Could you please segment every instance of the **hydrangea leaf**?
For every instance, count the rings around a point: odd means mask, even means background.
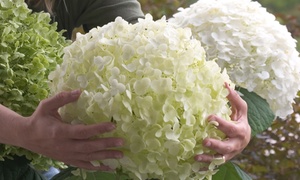
[[[9,159],[7,159],[4,161],[0,161],[0,179],[13,179],[32,180],[46,180],[39,172],[34,169],[29,165],[30,161],[24,157],[25,156],[19,157],[15,156],[13,160]]]
[[[212,179],[215,180],[252,180],[252,178],[242,170],[241,170],[239,166],[231,162],[227,162],[219,167],[219,170],[215,175],[214,174]]]
[[[250,92],[244,88],[238,87],[237,90],[241,93],[241,97],[247,102],[248,108],[248,120],[251,127],[251,132],[252,136],[254,136],[259,133],[265,130],[269,127],[270,127],[272,123],[275,118],[274,112],[270,109],[269,105],[266,100],[262,98],[255,93],[254,92]]]
[[[251,180],[251,177],[242,170],[241,170],[239,166],[231,162],[227,162],[219,167],[219,171],[211,178],[214,180],[228,180],[226,179],[235,180]],[[122,180],[128,180],[129,178],[127,175],[123,174],[112,173],[104,172],[84,172],[86,180],[104,179],[107,180],[117,180],[115,179]],[[51,179],[52,180],[80,180],[82,177],[77,176],[72,173],[76,168],[71,167],[62,171]]]
[[[85,180],[95,180],[99,179],[110,180],[117,180],[115,179],[122,180],[128,180],[129,178],[127,175],[123,174],[106,172],[102,172],[98,171],[99,172],[84,172]],[[63,170],[58,174],[51,178],[51,180],[82,180],[82,177],[80,176],[74,175],[72,172],[77,169],[73,167],[69,167],[69,168]]]

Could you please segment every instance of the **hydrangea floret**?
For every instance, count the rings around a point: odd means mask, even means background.
[[[216,114],[230,121],[231,112],[226,98],[228,91],[224,86],[225,82],[231,83],[227,74],[213,61],[206,61],[205,52],[199,41],[192,38],[190,28],[175,28],[167,22],[165,18],[154,21],[151,15],[147,14],[145,19],[141,19],[135,24],[130,24],[119,17],[113,22],[101,27],[95,28],[85,35],[78,34],[76,40],[64,50],[63,63],[48,76],[51,81],[50,88],[53,94],[68,90],[81,89],[82,93],[77,102],[69,104],[59,110],[64,122],[79,124],[92,124],[102,122],[115,122],[117,126],[115,131],[100,137],[112,136],[125,138],[126,145],[121,149],[124,153],[125,157],[119,160],[106,160],[99,162],[91,162],[95,165],[102,163],[118,169],[133,179],[149,179],[153,178],[164,179],[202,179],[206,177],[210,179],[218,164],[225,163],[216,158],[210,165],[194,161],[195,154],[210,153],[216,153],[202,146],[203,139],[209,137],[220,139],[224,139],[224,134],[216,128],[215,124],[207,121],[207,117],[211,114]]]
[[[174,14],[170,21],[180,27],[190,27],[194,37],[202,42],[202,44],[206,51],[208,59],[217,59],[216,61],[222,68],[226,68],[231,80],[238,86],[245,88],[251,92],[254,92],[266,100],[269,104],[275,115],[283,118],[292,113],[293,111],[292,105],[300,88],[300,61],[299,54],[296,49],[296,41],[287,30],[286,26],[280,24],[275,18],[275,16],[270,13],[256,1],[244,0],[199,0],[187,8],[180,8],[178,12]]]
[[[62,36],[62,33],[56,31],[58,25],[54,24],[49,24],[51,20],[49,14],[43,13],[33,13],[27,6],[24,0],[0,0],[0,34],[1,38],[0,49],[0,103],[9,108],[24,116],[31,115],[41,100],[47,98],[49,90],[48,83],[48,75],[50,71],[54,70],[57,64],[62,62],[63,48],[70,43]],[[40,169],[46,169],[51,166],[59,167],[63,167],[61,163],[31,152],[21,148],[2,144],[0,147],[0,159],[11,158],[15,155],[20,156],[26,155],[27,159],[31,160],[31,164]]]

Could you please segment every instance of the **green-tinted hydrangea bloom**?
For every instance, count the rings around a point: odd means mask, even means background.
[[[0,0],[0,56],[0,103],[9,108],[24,116],[30,116],[41,100],[47,98],[49,90],[48,85],[48,74],[62,61],[63,47],[69,44],[62,35],[63,34],[57,31],[57,24],[49,24],[51,20],[49,14],[45,13],[33,13],[27,6],[24,0]],[[44,169],[52,165],[61,165],[51,160],[17,147],[6,145],[0,145],[0,158],[3,159],[5,157],[9,158],[15,155],[25,155],[30,160],[32,160],[32,164],[38,168]]]
[[[230,109],[227,104],[228,91],[224,86],[225,82],[230,82],[226,71],[222,72],[219,66],[213,61],[206,61],[205,52],[199,41],[192,39],[190,29],[175,28],[164,19],[154,21],[150,15],[146,15],[146,18],[133,25],[120,18],[109,24],[102,27],[95,28],[85,35],[78,35],[76,41],[66,48],[62,64],[54,71],[50,73],[49,77],[51,81],[51,92],[55,93],[67,90],[82,89],[83,93],[77,102],[63,107],[60,112],[64,120],[69,123],[91,124],[112,121],[116,123],[117,127],[115,131],[106,135],[125,138],[126,146],[121,149],[126,156],[120,160],[106,160],[100,162],[110,166],[119,168],[133,179],[149,179],[153,178],[164,179],[200,179],[206,177],[210,178],[220,160],[216,159],[209,165],[194,161],[195,154],[208,153],[214,153],[202,146],[203,138],[210,137],[220,139],[224,138],[224,134],[219,131],[213,123],[208,123],[206,119],[210,114],[215,114],[229,120]],[[199,171],[202,167],[209,168],[204,171]],[[96,166],[99,162],[93,162]]]

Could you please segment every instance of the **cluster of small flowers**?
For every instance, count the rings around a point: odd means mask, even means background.
[[[57,26],[55,23],[51,24],[51,19],[49,14],[44,12],[34,13],[28,7],[24,0],[0,0],[0,37],[1,41],[0,46],[0,103],[23,116],[29,116],[34,112],[40,101],[48,97],[49,88],[48,87],[48,75],[50,71],[54,70],[57,64],[61,63],[62,60],[63,48],[70,43],[62,36],[62,32],[57,32]],[[6,144],[0,144],[0,160],[11,159],[15,156],[25,156],[36,169],[47,169],[52,166],[60,168],[65,167],[63,163],[59,162],[22,148]]]
[[[296,42],[288,31],[287,28],[276,21],[275,16],[268,12],[257,2],[249,0],[199,0],[186,9],[181,8],[169,21],[180,27],[187,27],[191,28],[193,35],[196,39],[200,40],[207,53],[208,60],[215,59],[222,69],[226,69],[231,79],[236,85],[247,89],[254,92],[263,98],[266,99],[276,116],[285,117],[293,112],[292,105],[300,87],[300,61],[299,54],[296,49]]]
[[[104,136],[113,136],[125,138],[126,144],[122,150],[126,156],[120,160],[106,160],[100,162],[121,169],[133,179],[157,178],[162,179],[202,179],[206,177],[211,178],[217,164],[224,163],[217,159],[212,162],[207,170],[198,172],[201,167],[207,168],[207,164],[197,162],[193,159],[195,154],[210,153],[209,149],[203,147],[201,143],[204,138],[209,137],[220,139],[224,139],[224,134],[216,128],[213,123],[208,123],[206,119],[209,114],[216,114],[228,120],[231,112],[226,98],[228,91],[224,86],[225,81],[230,83],[229,76],[213,61],[206,61],[205,52],[199,41],[192,38],[190,29],[184,28],[175,28],[166,21],[165,17],[155,22],[149,14],[135,24],[129,24],[119,17],[113,22],[101,27],[95,28],[85,35],[77,35],[76,41],[65,49],[65,53],[62,64],[48,76],[52,82],[50,85],[52,93],[80,88],[84,91],[78,101],[62,108],[60,112],[65,122],[89,124],[107,121],[113,121],[118,125],[115,131]],[[96,166],[98,162],[93,162]]]

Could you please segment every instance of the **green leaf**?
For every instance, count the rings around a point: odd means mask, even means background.
[[[242,170],[241,170],[239,166],[231,162],[228,162],[220,166],[218,173],[213,176],[213,180],[251,180],[252,178]],[[118,176],[117,174],[105,172],[88,172],[87,175],[86,180],[126,180],[130,179],[125,175],[122,175]],[[78,176],[74,176],[72,173],[73,170],[77,170],[76,169],[71,167],[62,171],[51,179],[52,180],[82,180],[82,177]]]
[[[266,100],[262,98],[255,93],[254,92],[250,92],[244,88],[238,87],[236,90],[243,94],[241,97],[247,102],[248,106],[248,120],[251,127],[251,132],[252,136],[254,136],[259,133],[260,133],[270,127],[275,118],[274,112],[270,109],[269,105]]]
[[[107,172],[103,172],[97,171],[99,172],[83,172],[81,173],[86,173],[86,180],[128,180],[129,178],[129,177],[125,175],[121,175],[114,173]],[[68,168],[63,170],[58,174],[54,176],[51,180],[80,180],[84,179],[80,176],[74,176],[76,175],[72,174],[72,171],[76,170],[76,168],[70,167]]]
[[[213,180],[229,180],[227,179],[234,180],[251,180],[252,178],[242,170],[241,170],[239,166],[231,162],[228,162],[220,166],[218,173],[213,176]],[[86,180],[126,180],[130,179],[128,176],[124,175],[117,175],[116,173],[100,172],[86,172]],[[76,176],[72,174],[72,171],[76,170],[76,168],[71,167],[62,171],[51,179],[52,180],[82,180],[82,176]]]
[[[63,170],[59,173],[53,177],[52,178],[51,180],[65,180],[69,177],[73,176],[72,173],[72,171],[76,169],[77,168],[70,167],[68,168]]]
[[[14,160],[8,159],[3,160],[5,161],[0,161],[0,179],[7,180],[46,180],[39,172],[34,169],[28,164],[31,162],[24,157],[25,156],[21,157],[16,156],[12,159]]]
[[[212,179],[215,180],[252,180],[252,178],[242,170],[241,170],[239,166],[231,162],[228,162],[219,167],[219,171],[214,175]]]

